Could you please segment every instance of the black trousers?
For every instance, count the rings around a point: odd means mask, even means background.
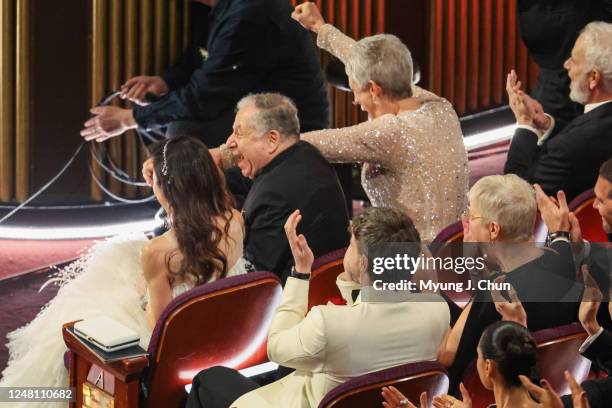
[[[233,402],[241,396],[260,387],[258,384],[250,379],[242,375],[237,371],[226,367],[216,366],[200,371],[192,381],[192,386],[185,408],[227,408]]]

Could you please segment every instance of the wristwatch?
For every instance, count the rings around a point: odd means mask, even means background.
[[[290,275],[291,277],[303,280],[310,280],[311,274],[312,273],[305,273],[297,272],[295,268],[295,266],[292,266]]]
[[[554,242],[555,240],[560,239],[566,240],[570,243],[570,232],[566,231],[558,231],[554,232],[548,233],[547,238],[547,243],[550,244]]]

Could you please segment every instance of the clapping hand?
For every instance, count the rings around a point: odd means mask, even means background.
[[[537,400],[525,404],[523,408],[563,408],[564,406],[561,399],[546,380],[541,380],[542,387],[535,385],[530,379],[523,375],[519,375],[519,378],[522,384]]]
[[[509,97],[509,105],[515,116],[518,123],[534,127],[543,134],[550,126],[552,121],[544,112],[541,104],[521,90],[522,83],[517,78],[516,71],[512,70],[507,77],[506,89]]]
[[[310,2],[305,2],[295,7],[295,9],[291,16],[295,20],[299,22],[303,27],[316,33],[318,33],[321,26],[325,24],[325,21],[322,16],[318,8],[314,3]]]
[[[526,376],[520,375],[519,378],[523,386],[540,402],[531,402],[524,405],[524,408],[563,408],[564,405],[561,399],[546,380],[541,380],[542,388],[532,383]],[[564,374],[567,381],[570,387],[572,400],[572,406],[575,408],[590,408],[590,407],[586,393],[583,388],[579,385],[569,371],[565,371]]]
[[[382,404],[384,408],[399,408],[403,407],[410,408],[417,408],[414,404],[413,404],[398,390],[392,386],[387,387],[382,387],[382,394],[384,401]],[[427,408],[427,394],[428,393],[424,392],[420,395],[419,408]]]
[[[571,225],[569,217],[569,209],[567,204],[566,195],[562,190],[558,191],[556,199],[547,195],[537,183],[534,186],[538,208],[549,232],[565,231],[569,233]]]
[[[299,210],[295,210],[289,217],[286,222],[284,228],[294,259],[296,271],[300,273],[310,273],[312,265],[314,261],[314,256],[303,234],[297,235],[297,226],[301,220],[302,216]]]
[[[491,290],[491,295],[494,302],[496,311],[499,313],[504,321],[510,321],[515,322],[527,328],[527,316],[524,308],[518,296],[516,291],[512,285],[508,284],[510,287],[508,291],[510,298],[510,302],[508,302],[498,290]],[[506,276],[501,276],[494,280],[498,284],[504,282]]]
[[[468,391],[462,383],[460,383],[460,389],[462,400],[460,400],[452,396],[448,395],[435,396],[433,399],[433,406],[436,408],[472,408],[472,401]]]

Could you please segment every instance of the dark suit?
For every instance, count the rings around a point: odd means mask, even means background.
[[[584,356],[592,361],[602,368],[612,373],[612,332],[604,330],[597,338],[584,352]]]
[[[583,355],[588,358],[595,364],[612,374],[612,333],[604,330],[600,335],[587,349]],[[610,398],[612,395],[612,377],[590,380],[585,381],[581,384],[587,395],[591,408],[606,408],[610,406]],[[570,408],[573,407],[570,396],[562,396],[564,407]]]
[[[267,270],[276,273],[284,283],[294,263],[284,230],[284,225],[289,215],[298,208],[301,212],[302,219],[298,227],[298,233],[304,233],[315,257],[348,246],[348,216],[343,194],[334,170],[317,149],[308,143],[300,141],[274,158],[255,179],[246,196],[243,208],[246,232],[244,256],[259,270]]]
[[[537,145],[537,137],[532,131],[518,127],[511,144],[503,173],[514,173],[531,183],[539,183],[547,194],[553,195],[559,190],[564,190],[569,201],[584,191],[593,187],[597,179],[599,168],[603,162],[612,157],[612,101],[596,108],[591,111],[576,118],[546,141],[542,147]]]
[[[163,76],[171,88],[168,95],[147,106],[134,107],[134,118],[141,129],[153,129],[187,121],[199,123],[199,127],[183,127],[183,132],[197,132],[210,147],[214,147],[225,141],[231,132],[235,106],[240,99],[250,93],[277,92],[292,98],[297,105],[302,131],[326,128],[329,123],[329,106],[325,81],[311,34],[290,17],[293,8],[288,0],[219,0],[210,13],[208,30],[205,35],[200,28],[195,30],[196,42],[206,41],[207,59],[201,55],[200,48],[194,45],[176,68]]]

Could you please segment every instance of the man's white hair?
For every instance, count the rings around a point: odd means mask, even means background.
[[[381,87],[385,95],[392,99],[402,99],[412,96],[413,64],[411,54],[406,46],[398,37],[388,34],[380,34],[368,37],[357,42],[352,48],[345,65],[347,75],[363,89],[369,80],[374,82]]]
[[[599,21],[589,23],[582,31],[581,36],[583,39],[587,69],[591,70],[595,69],[601,73],[603,83],[603,87],[606,92],[612,92],[612,24],[604,22]]]
[[[481,213],[484,222],[489,223],[495,221],[500,225],[502,236],[506,241],[521,242],[527,241],[532,236],[537,210],[537,206],[535,198],[535,192],[532,186],[524,180],[513,174],[495,175],[483,177],[472,186],[469,193],[469,201],[471,206],[477,206]]]

